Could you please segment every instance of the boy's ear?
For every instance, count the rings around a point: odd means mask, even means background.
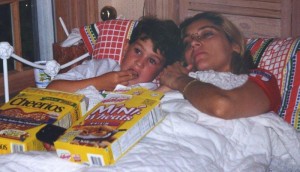
[[[129,47],[129,41],[127,38],[124,43],[122,55],[122,57],[124,57]]]

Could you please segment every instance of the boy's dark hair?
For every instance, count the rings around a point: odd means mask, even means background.
[[[165,57],[166,61],[165,66],[169,65],[180,59],[181,52],[180,43],[180,31],[178,26],[171,20],[161,20],[154,17],[148,16],[149,17],[144,17],[139,21],[138,25],[134,28],[130,39],[129,44],[133,43],[139,39],[141,40],[145,40],[149,39],[152,41],[153,45],[153,51],[157,53],[157,50],[160,50],[160,53]]]

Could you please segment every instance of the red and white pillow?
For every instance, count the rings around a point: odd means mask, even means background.
[[[279,116],[291,124],[300,132],[300,66],[300,38],[289,38],[285,39],[275,38],[259,38],[257,39],[248,39],[247,41],[248,49],[250,50],[255,62],[259,68],[263,68],[268,70],[274,74],[277,78],[279,88],[281,93],[282,101],[281,106],[278,112]]]
[[[138,21],[134,20],[116,19],[118,20],[110,20],[96,23],[92,25],[80,28],[82,37],[84,42],[88,48],[92,58],[99,59],[106,58],[110,58],[115,60],[120,63],[122,56],[124,47],[127,43],[130,38],[133,28],[137,25]],[[97,35],[96,42],[95,39],[95,35]]]

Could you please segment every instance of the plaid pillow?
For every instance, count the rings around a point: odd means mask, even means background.
[[[85,26],[84,26],[79,29],[80,31],[81,36],[86,47],[90,55],[91,54],[92,54],[94,48],[94,44],[95,46],[99,34],[99,30],[98,27],[101,23],[102,22],[98,22],[93,24]]]
[[[278,83],[282,98],[282,103],[280,108],[278,112],[279,116],[291,124],[300,132],[300,79],[299,81],[300,75],[300,38],[295,38],[281,39],[277,38],[271,39],[266,39],[260,38],[258,39],[247,39],[247,49],[250,50],[255,62],[258,66],[258,67],[266,69],[270,71],[277,77]]]
[[[133,29],[139,21],[129,20],[123,20],[119,19],[121,20],[110,20],[98,23],[99,34],[92,54],[93,58],[99,59],[104,58],[111,58],[119,62],[120,63],[122,57],[123,49],[124,45],[127,43],[130,38]]]

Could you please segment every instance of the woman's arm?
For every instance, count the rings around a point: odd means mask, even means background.
[[[183,93],[184,97],[196,108],[202,112],[206,113],[213,116],[225,119],[231,119],[244,117],[248,117],[258,115],[266,112],[270,110],[270,101],[264,91],[255,83],[249,80],[245,84],[240,87],[229,90],[224,90],[217,87],[211,84],[197,81],[187,75],[185,69],[182,69],[181,65],[175,64],[175,65],[167,67],[162,74],[160,80],[162,84],[171,88],[179,91]]]
[[[248,117],[258,115],[269,111],[270,104],[268,98],[265,94],[261,88],[251,81],[247,81],[245,84],[240,87],[229,90],[224,90],[217,87],[211,84],[202,82],[200,81],[196,81],[186,87],[184,86],[194,79],[187,77],[186,78],[182,78],[178,87],[178,90],[182,92],[185,98],[190,101],[193,106],[199,110],[207,114],[217,117],[225,119],[231,119],[244,117]]]

